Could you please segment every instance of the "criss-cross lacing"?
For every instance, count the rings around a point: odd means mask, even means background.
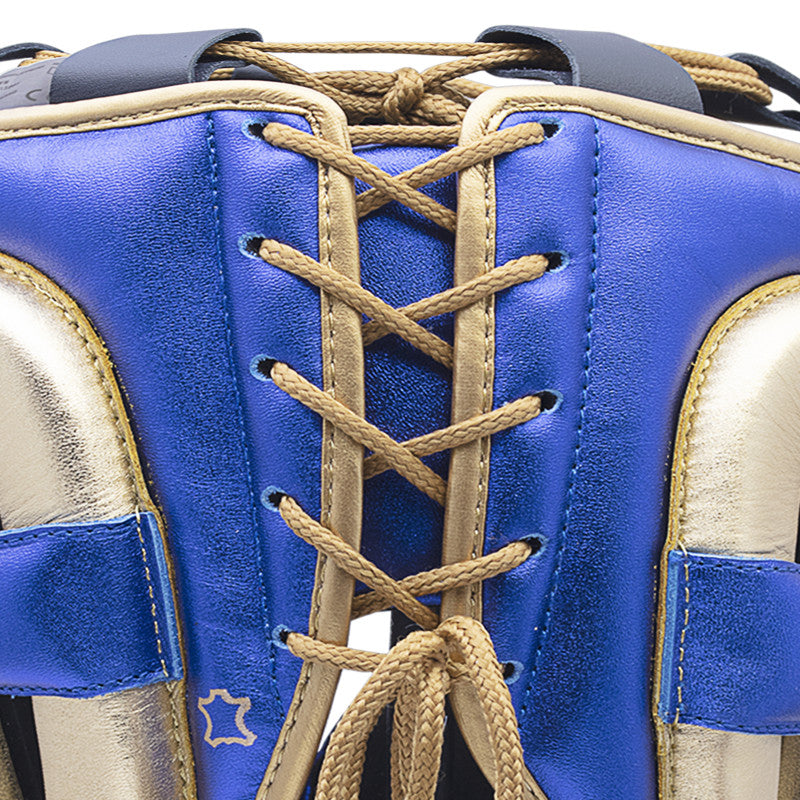
[[[488,633],[478,621],[463,616],[444,619],[417,598],[475,584],[518,567],[539,548],[536,540],[516,541],[492,553],[397,580],[390,577],[335,532],[306,513],[293,498],[278,491],[269,499],[293,532],[370,590],[354,598],[353,618],[393,606],[421,627],[384,654],[359,651],[296,632],[284,633],[284,642],[293,654],[305,660],[373,673],[334,731],[323,762],[317,789],[316,800],[357,800],[369,734],[384,706],[394,702],[391,762],[393,800],[433,800],[442,748],[446,696],[455,680],[471,683],[485,718],[495,762],[495,795],[498,800],[520,800],[523,795],[524,762],[513,705]],[[535,254],[512,260],[468,282],[401,308],[394,308],[351,279],[291,247],[270,239],[253,239],[247,247],[266,262],[307,281],[369,318],[361,327],[365,346],[388,334],[396,334],[445,367],[452,367],[453,347],[420,323],[425,319],[462,309],[511,287],[541,277],[560,257]],[[466,444],[535,419],[553,399],[547,393],[525,396],[501,407],[404,442],[397,441],[284,363],[266,360],[259,368],[276,386],[370,451],[365,461],[365,480],[391,468],[441,505],[445,505],[447,482],[423,462],[423,457]],[[284,124],[268,123],[260,132],[272,146],[290,149],[320,161],[372,186],[356,198],[359,217],[395,199],[451,231],[455,228],[455,213],[423,194],[417,188],[507,152],[543,142],[547,135],[540,124],[524,123],[488,135],[473,144],[453,148],[434,159],[397,176],[390,175],[346,149]]]

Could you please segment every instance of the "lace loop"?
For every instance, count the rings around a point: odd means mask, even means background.
[[[454,126],[461,122],[472,99],[490,87],[464,77],[479,71],[523,65],[543,70],[564,69],[564,55],[552,48],[526,46],[510,43],[422,43],[376,42],[293,44],[291,43],[234,42],[217,43],[208,52],[225,58],[238,59],[264,68],[280,80],[311,88],[328,95],[344,110],[351,124],[384,122],[420,126]],[[701,91],[720,91],[745,97],[760,105],[772,103],[772,93],[769,87],[750,66],[734,59],[671,47],[651,45],[681,64],[691,76]],[[313,73],[305,71],[274,55],[279,52],[304,53],[352,53],[356,52],[421,54],[457,57],[452,60],[432,66],[420,73],[407,68],[393,72],[345,70]],[[219,70],[219,77],[229,77],[232,70]]]
[[[525,769],[513,705],[488,633],[478,621],[461,616],[440,621],[437,613],[417,598],[477,583],[521,566],[535,550],[530,542],[514,542],[495,552],[395,581],[331,529],[308,515],[292,497],[282,494],[277,507],[288,528],[348,574],[371,589],[353,600],[352,617],[395,606],[422,628],[394,646],[388,654],[369,653],[292,631],[286,637],[287,648],[297,657],[346,669],[366,670],[373,673],[335,729],[326,753],[318,782],[316,800],[357,800],[369,734],[385,705],[395,703],[391,753],[392,800],[434,800],[444,733],[445,699],[455,681],[470,684],[484,716],[495,764],[495,795],[498,800],[522,800]],[[396,334],[446,367],[452,366],[452,346],[424,327],[422,320],[464,308],[514,286],[541,278],[551,261],[541,253],[515,259],[464,284],[400,308],[394,308],[356,282],[283,243],[266,239],[258,241],[257,254],[266,262],[316,286],[369,318],[362,328],[365,346],[388,334]],[[458,447],[533,420],[544,410],[540,395],[527,395],[501,407],[400,443],[282,362],[271,362],[269,375],[275,385],[366,448],[365,480],[392,468],[439,504],[445,504],[447,482],[421,460],[427,455]],[[455,227],[455,213],[418,191],[419,187],[503,153],[544,141],[544,130],[537,123],[526,123],[487,136],[471,145],[456,148],[399,176],[389,175],[348,150],[288,126],[272,123],[264,127],[263,138],[272,145],[289,148],[372,185],[357,198],[360,217],[395,199],[451,230]],[[413,87],[397,102],[398,114],[405,104],[424,102]],[[407,74],[403,79],[416,84],[416,78]]]
[[[400,642],[386,655],[341,719],[332,736],[321,768],[317,797],[333,800],[358,800],[361,773],[365,759],[367,739],[383,708],[395,701],[391,754],[392,797],[401,800],[431,800],[435,794],[443,737],[445,700],[452,680],[451,671],[473,687],[485,721],[495,764],[497,800],[522,800],[524,761],[512,702],[488,633],[478,621],[465,617],[451,617],[434,630],[414,632]]]

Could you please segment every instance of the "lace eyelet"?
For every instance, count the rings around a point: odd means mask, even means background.
[[[242,126],[242,132],[249,138],[254,139],[262,143],[264,142],[263,135],[263,131],[266,126],[267,122],[259,120],[251,120],[243,122]]]
[[[547,273],[556,273],[565,269],[570,264],[571,259],[568,253],[564,251],[553,251],[545,254],[545,256],[548,260],[548,265],[545,271]]]
[[[265,238],[263,235],[255,233],[245,233],[240,236],[238,242],[239,251],[248,258],[255,259],[260,261],[262,260],[259,252],[261,245]]]
[[[260,498],[262,504],[266,509],[275,513],[279,513],[280,500],[287,494],[277,486],[267,486],[262,492]]]
[[[541,536],[533,534],[529,536],[521,538],[520,541],[527,543],[531,550],[530,554],[527,559],[533,558],[541,554],[545,547],[545,541]]]
[[[563,401],[563,396],[560,392],[551,390],[545,390],[538,393],[541,403],[541,414],[551,414],[558,410]]]
[[[285,625],[279,623],[273,630],[271,636],[273,642],[279,649],[289,650],[287,642],[288,635],[293,631]]]
[[[524,666],[521,662],[512,660],[502,663],[504,680],[507,685],[511,685],[517,682],[524,670]]]
[[[258,380],[264,382],[268,382],[272,381],[271,374],[272,367],[278,362],[266,354],[259,354],[251,360],[249,369],[252,376]]]
[[[560,120],[556,118],[543,118],[537,121],[544,129],[545,140],[551,139],[558,135],[564,127],[564,123]]]

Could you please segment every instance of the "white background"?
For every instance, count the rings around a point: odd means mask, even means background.
[[[0,0],[0,46],[23,41],[42,42],[69,52],[103,40],[131,34],[250,26],[260,31],[266,41],[414,40],[419,41],[473,41],[484,28],[498,24],[510,24],[612,31],[648,42],[720,54],[751,52],[768,58],[800,74],[800,6],[796,0],[765,0],[752,4],[718,3],[711,0],[671,0],[665,4],[639,0],[558,0],[550,3],[520,0],[446,2],[442,0],[329,0],[288,0],[177,2],[166,0],[135,0],[131,2],[84,0]],[[404,65],[422,68],[432,60],[399,56],[326,56],[287,57],[308,69],[366,67],[391,70]],[[387,643],[386,614],[356,622],[350,644],[359,648],[383,650]],[[331,718],[338,717],[358,687],[359,677],[346,674]]]
[[[164,0],[135,0],[128,2],[85,0],[0,0],[0,46],[18,41],[39,41],[70,51],[98,41],[130,34],[232,27],[252,27],[259,30],[267,41],[410,39],[414,40],[471,41],[489,25],[512,24],[615,31],[648,42],[723,54],[742,51],[758,53],[796,72],[800,71],[800,7],[795,0],[763,0],[753,3],[722,3],[711,0],[672,0],[655,3],[642,0],[558,0],[550,3],[532,0],[463,0],[456,2],[441,0],[271,0],[206,0],[199,2]]]

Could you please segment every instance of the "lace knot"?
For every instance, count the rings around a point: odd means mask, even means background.
[[[384,96],[382,104],[384,118],[390,123],[401,124],[409,121],[409,113],[413,111],[423,99],[426,91],[425,82],[422,75],[413,68],[404,67],[392,73],[395,82],[392,87]]]

